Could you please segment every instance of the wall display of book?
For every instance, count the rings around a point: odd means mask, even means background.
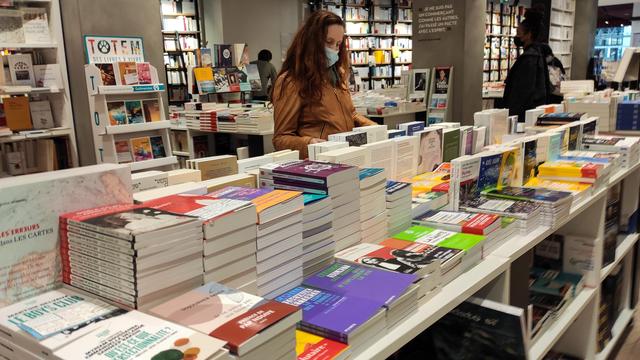
[[[127,139],[115,140],[118,163],[126,163],[165,158],[167,155],[163,138],[162,136],[159,135],[155,136],[146,136]]]
[[[163,43],[164,49],[164,60],[170,105],[180,105],[190,100],[187,77],[188,77],[188,68],[197,66],[196,61],[196,53],[202,45],[200,10],[198,0],[183,0],[179,1],[167,0],[161,0],[161,6]]]
[[[346,24],[347,46],[351,53],[352,65],[367,65],[366,74],[359,74],[363,90],[386,88],[394,84],[400,84],[401,72],[410,69],[412,61],[412,1],[391,0],[387,1],[365,0],[357,3],[346,0],[341,1],[326,1],[318,2],[317,8],[331,11],[343,18]]]
[[[525,6],[515,6],[496,1],[487,1],[485,28],[486,26],[486,36],[484,54],[483,80],[485,83],[494,82],[502,82],[505,80],[507,73],[521,52],[513,43],[513,39],[516,33],[517,26],[523,18]]]

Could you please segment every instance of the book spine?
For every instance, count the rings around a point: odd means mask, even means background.
[[[340,332],[335,331],[311,324],[303,321],[299,323],[298,327],[303,330],[313,334],[333,340],[348,344],[348,334]]]
[[[70,219],[67,219],[67,226],[71,225],[79,227],[89,231],[101,234],[109,235],[123,240],[132,241],[133,237],[130,235],[123,234],[113,230],[95,226],[82,221],[78,221]]]
[[[81,255],[89,259],[98,261],[109,264],[118,266],[129,269],[135,270],[136,266],[135,265],[134,258],[129,258],[128,260],[124,260],[116,258],[104,256],[94,253],[85,251],[78,249],[73,249],[71,244],[67,244],[68,248],[63,250],[69,253],[72,257],[75,255]]]
[[[325,195],[329,195],[328,191],[324,190],[314,189],[303,187],[274,183],[274,187],[277,189],[287,190],[294,191],[299,191],[311,194]]]
[[[93,275],[85,272],[78,273],[78,271],[72,268],[69,276],[70,282],[78,279],[83,280],[88,280],[102,285],[107,286],[115,290],[132,296],[136,296],[137,292],[133,284],[118,280],[111,277],[98,274]]]
[[[136,279],[135,276],[131,276],[114,271],[104,267],[96,266],[92,267],[82,263],[76,261],[72,261],[68,260],[63,266],[62,270],[68,274],[75,272],[78,275],[82,276],[83,272],[109,275],[111,277],[115,278],[131,283],[136,283]]]
[[[60,222],[60,231],[66,234],[82,235],[84,237],[90,238],[110,243],[115,245],[116,244],[126,248],[133,249],[133,242],[130,240],[126,240],[107,235],[72,225]]]
[[[279,179],[286,181],[299,181],[312,184],[318,184],[324,186],[328,186],[327,183],[326,178],[317,178],[301,176],[289,174],[285,174],[281,172],[277,169],[273,169],[272,174],[274,180]]]
[[[75,278],[70,281],[69,285],[74,286],[91,293],[118,303],[121,303],[127,306],[132,308],[136,308],[136,301],[135,297],[128,295],[123,294],[110,288],[103,285],[79,278]]]
[[[65,232],[66,240],[76,242],[74,243],[80,244],[81,243],[87,246],[97,247],[114,252],[116,252],[127,255],[134,256],[136,255],[136,251],[131,248],[131,244],[127,242],[122,242],[118,240],[114,242],[111,241],[101,240],[98,239],[76,234],[73,232]]]
[[[96,256],[103,259],[115,259],[119,261],[124,261],[130,263],[134,263],[135,259],[133,256],[118,252],[107,249],[80,241],[76,240],[73,238],[67,238],[66,246],[68,250],[73,250],[86,255],[91,256]]]
[[[114,272],[120,273],[127,276],[135,276],[135,269],[126,268],[103,260],[77,253],[73,251],[68,251],[67,255],[70,261],[85,265],[85,266],[108,269]]]

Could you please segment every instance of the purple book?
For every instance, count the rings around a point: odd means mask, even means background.
[[[349,344],[349,334],[372,318],[381,308],[383,304],[365,299],[347,296],[305,286],[298,286],[275,298],[276,301],[302,308],[303,314],[303,320],[298,324],[301,329],[311,333]]]
[[[336,262],[308,278],[303,281],[303,285],[310,286],[344,295],[375,301],[387,306],[404,294],[407,290],[418,278],[415,274],[402,274],[368,267]]]
[[[306,160],[299,162],[284,164],[273,169],[273,175],[274,179],[281,178],[300,181],[317,184],[323,186],[332,186],[347,181],[358,179],[359,171],[357,167],[341,164],[336,164]]]
[[[231,199],[249,201],[269,193],[273,190],[265,189],[259,189],[249,188],[230,186],[213,192],[207,195],[208,196],[216,198]]]

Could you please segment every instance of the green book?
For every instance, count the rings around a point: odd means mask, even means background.
[[[450,238],[458,233],[450,231],[431,228],[425,226],[415,225],[400,233],[393,236],[394,239],[402,240],[406,241],[423,243],[435,246],[442,242],[442,241]]]
[[[485,240],[485,237],[480,235],[465,234],[461,233],[456,233],[456,234],[444,240],[437,244],[440,247],[450,248],[455,249],[462,250],[468,252],[473,248],[478,245]]]
[[[449,129],[444,129],[443,136],[443,161],[448,162],[460,156],[460,142],[461,134],[459,128],[451,128]]]

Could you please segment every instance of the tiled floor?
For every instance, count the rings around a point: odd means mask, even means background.
[[[632,326],[630,330],[615,359],[618,360],[629,360],[636,359],[640,358],[640,312],[636,311]]]

